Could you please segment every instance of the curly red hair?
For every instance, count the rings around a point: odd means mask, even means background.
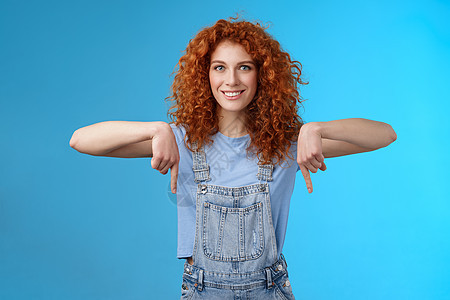
[[[210,87],[209,76],[210,61],[211,55],[219,43],[226,40],[242,45],[255,62],[258,70],[258,84],[257,91],[253,100],[246,108],[246,128],[251,138],[251,142],[247,150],[257,155],[261,163],[276,162],[280,163],[288,157],[293,159],[289,153],[289,147],[296,138],[303,123],[297,112],[301,99],[298,89],[298,84],[307,84],[301,80],[301,63],[291,60],[290,55],[282,50],[280,44],[270,36],[260,24],[243,21],[237,21],[234,17],[229,20],[218,20],[213,26],[201,30],[189,43],[184,54],[178,62],[172,87],[172,95],[167,99],[175,101],[168,114],[176,125],[182,125],[186,130],[185,144],[191,151],[194,141],[199,146],[213,142],[211,136],[219,131],[218,125],[219,121],[216,113],[217,103],[214,98]]]

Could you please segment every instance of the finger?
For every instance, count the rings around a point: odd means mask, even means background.
[[[327,168],[325,164],[325,162],[323,162],[321,168],[320,166],[320,170],[325,171]]]
[[[170,169],[173,167],[178,160],[178,159],[173,158],[175,159],[169,159],[167,160],[167,164],[162,168],[160,172],[165,175],[169,170]]]
[[[159,166],[161,162],[161,159],[157,157],[154,156],[151,160],[151,165],[153,169],[159,170]]]
[[[163,175],[167,174],[167,173],[169,169],[173,164],[170,163],[170,160],[166,160],[162,162],[159,167],[160,167],[160,173],[165,174]]]
[[[309,170],[303,165],[299,165],[303,176],[309,193],[312,193],[313,190],[312,186],[312,182],[310,176]]]
[[[178,163],[174,164],[176,165],[173,165],[170,172],[171,172],[171,189],[172,193],[176,193],[177,186],[178,170]]]
[[[315,159],[319,162],[322,163],[324,160],[324,155],[321,153],[314,155]]]
[[[312,165],[315,169],[316,167],[316,172],[317,170],[317,169],[321,167],[322,163],[314,158],[308,161],[308,163]]]
[[[313,173],[316,173],[318,170],[318,168],[314,166],[309,162],[307,162],[303,164],[307,169]]]
[[[319,152],[318,154],[313,154],[311,158],[309,160],[315,167],[319,168],[321,167],[323,162],[324,162],[324,158],[323,154]]]

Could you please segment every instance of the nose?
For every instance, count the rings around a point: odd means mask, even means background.
[[[226,85],[231,86],[236,86],[240,84],[239,78],[237,72],[234,70],[229,70],[229,71],[226,78]]]

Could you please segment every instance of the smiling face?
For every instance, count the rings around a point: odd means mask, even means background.
[[[257,88],[257,68],[255,63],[251,57],[246,51],[242,45],[228,41],[225,41],[220,43],[212,54],[209,72],[209,77],[211,89],[214,97],[219,105],[218,111],[219,115],[226,118],[240,116],[244,113],[245,109],[255,96]]]

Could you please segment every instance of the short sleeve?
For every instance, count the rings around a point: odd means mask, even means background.
[[[176,126],[176,125],[172,123],[170,124],[169,124],[175,136],[178,147],[179,146],[183,143],[184,143],[185,129],[181,126]]]
[[[292,141],[290,148],[290,154],[292,155],[293,161],[296,165],[296,171],[297,173],[300,169],[299,165],[297,163],[297,141],[293,142]]]

